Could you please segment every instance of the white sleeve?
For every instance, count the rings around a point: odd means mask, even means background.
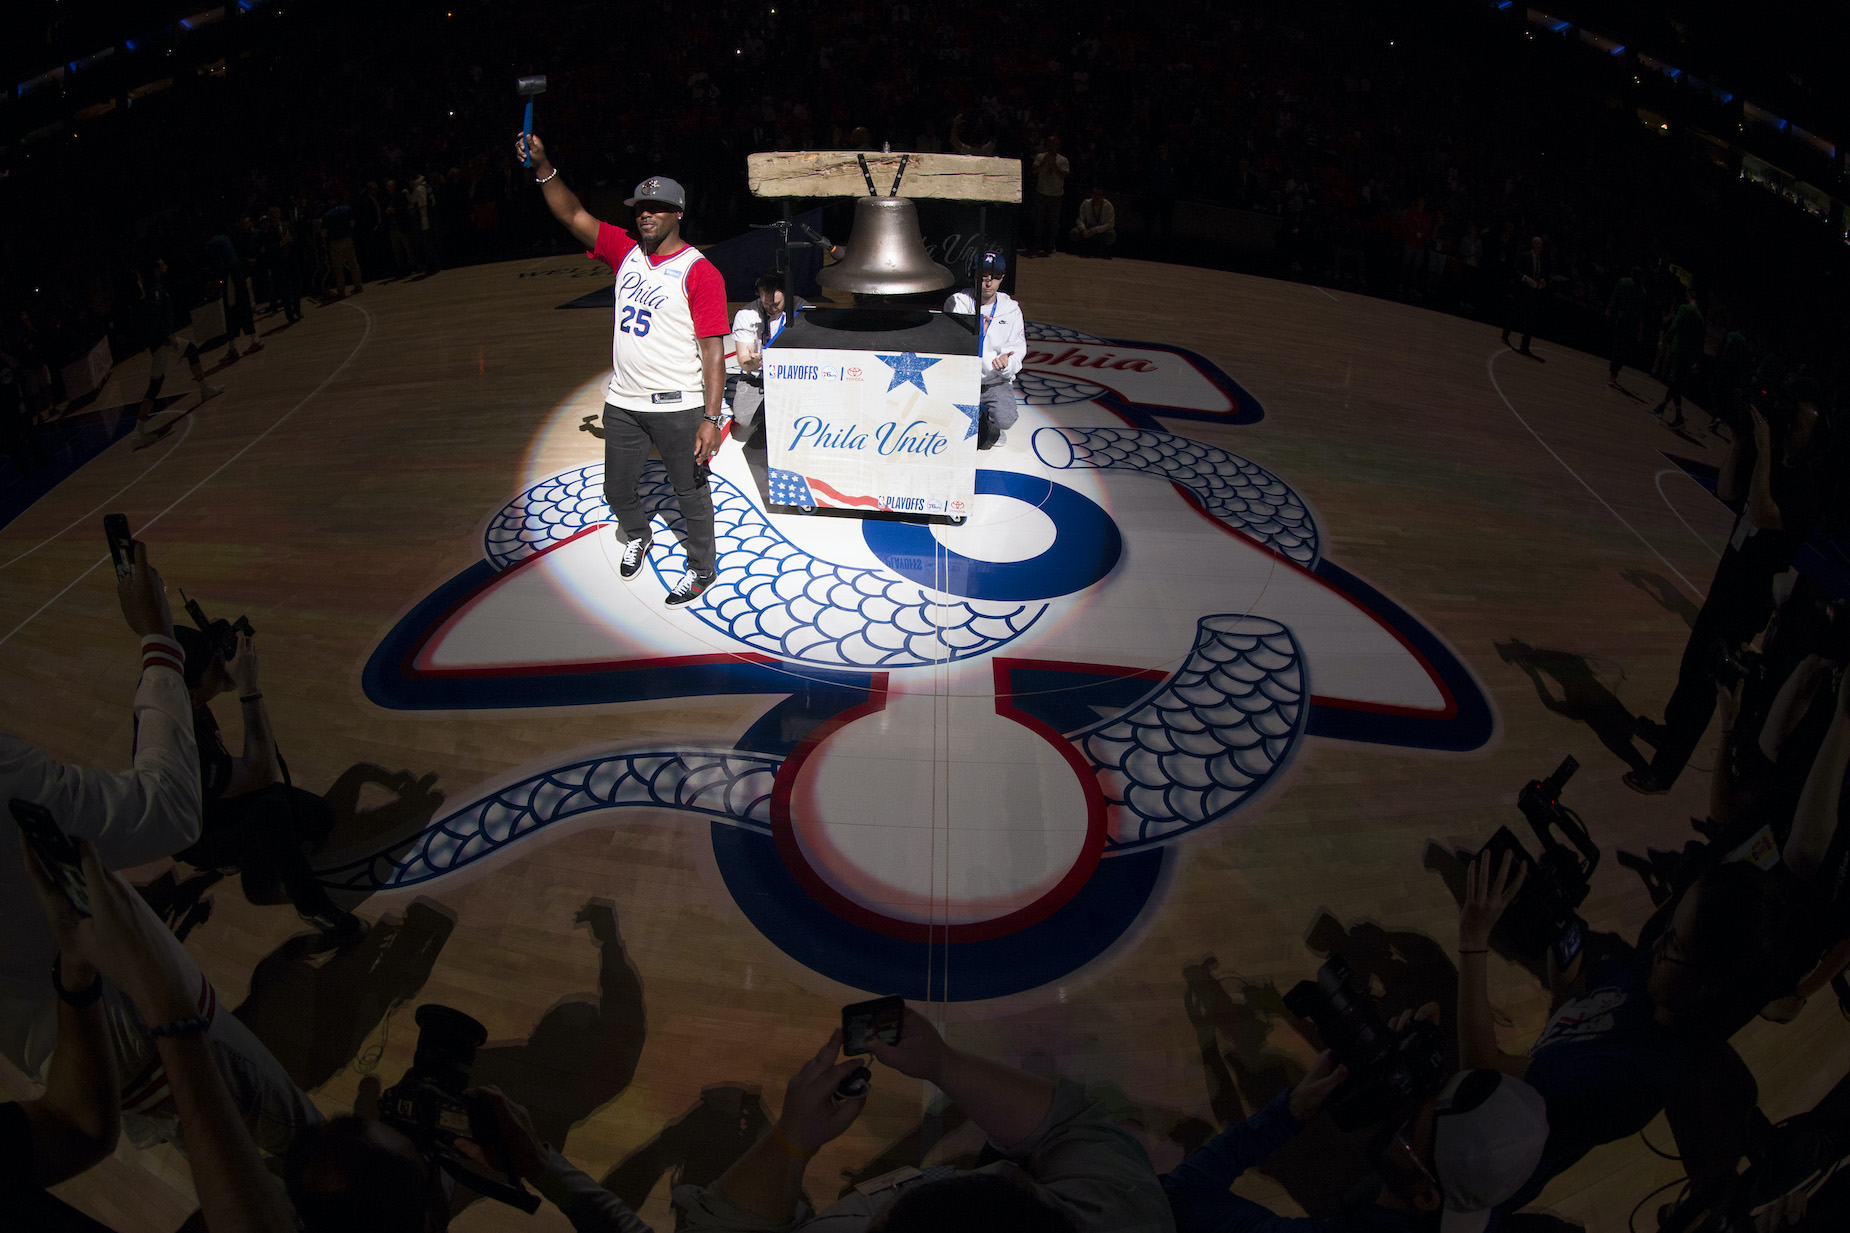
[[[198,841],[201,818],[201,787],[190,700],[179,669],[184,657],[176,641],[153,634],[142,641],[143,669],[134,702],[137,734],[133,770],[116,772],[61,763],[13,738],[0,739],[0,779],[11,793],[44,805],[67,833],[92,841],[104,865],[113,868],[130,867],[168,856]]]
[[[1007,350],[1010,354],[1005,371],[1009,380],[1014,380],[1021,370],[1026,351],[1025,320],[1018,302],[1011,301],[1006,307],[1008,311],[998,314],[991,326],[987,349],[995,355]]]
[[[738,357],[758,347],[757,310],[749,306],[738,311],[734,318],[731,339],[732,354],[728,358],[728,370],[741,371]]]
[[[1107,199],[1102,205],[1098,225],[1108,230],[1115,230],[1115,206]]]

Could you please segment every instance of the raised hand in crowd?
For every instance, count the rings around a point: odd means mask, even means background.
[[[183,1131],[201,1210],[208,1227],[271,1233],[295,1233],[295,1219],[270,1173],[221,1074],[206,1036],[208,1020],[200,1015],[200,974],[166,928],[120,875],[103,868],[90,844],[78,841],[91,916],[58,926],[92,965],[133,1004],[155,1042]]]
[[[1510,869],[1488,853],[1479,855],[1472,864],[1458,921],[1458,1019],[1461,1066],[1471,1069],[1496,1069],[1520,1079],[1528,1070],[1528,1058],[1504,1054],[1497,1041],[1488,990],[1487,965],[1490,935],[1527,878],[1527,865],[1512,858]]]
[[[877,1061],[912,1077],[926,1080],[937,1086],[1004,1152],[1028,1139],[1045,1119],[1054,1101],[1056,1085],[1052,1079],[1027,1073],[994,1060],[949,1047],[925,1016],[908,1006],[904,1015],[899,1043],[889,1046],[875,1037],[870,1046]]]
[[[769,1134],[740,1157],[715,1184],[714,1189],[728,1204],[760,1218],[784,1224],[796,1214],[803,1193],[803,1177],[809,1161],[822,1147],[845,1132],[865,1107],[866,1096],[835,1102],[836,1089],[862,1064],[855,1058],[841,1059],[842,1033],[838,1028],[815,1054],[806,1059],[786,1085],[780,1113]]]
[[[118,597],[124,617],[132,631],[143,637],[154,635],[173,636],[173,620],[161,577],[148,561],[146,545],[138,540],[134,546],[134,568],[130,573],[117,579]]]

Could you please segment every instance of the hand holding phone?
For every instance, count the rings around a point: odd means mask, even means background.
[[[128,578],[132,575],[135,565],[135,541],[132,536],[126,516],[120,513],[105,514],[103,522],[106,539],[118,579]]]
[[[124,617],[131,630],[141,636],[156,634],[173,637],[173,622],[162,580],[158,572],[148,563],[146,544],[139,541],[131,541],[133,567],[127,575],[119,574],[117,584],[118,597]]]

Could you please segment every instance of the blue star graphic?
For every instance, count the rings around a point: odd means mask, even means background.
[[[953,404],[957,409],[968,417],[970,422],[964,440],[977,435],[980,413],[980,404],[975,405]]]
[[[904,383],[914,384],[922,393],[928,393],[925,387],[923,374],[926,369],[940,361],[936,358],[925,358],[912,353],[895,356],[877,354],[876,358],[890,366],[894,371],[888,388],[889,392]]]

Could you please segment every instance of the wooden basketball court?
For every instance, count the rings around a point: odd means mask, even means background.
[[[170,586],[258,628],[265,692],[294,782],[333,798],[343,824],[317,862],[374,931],[348,952],[318,951],[288,904],[252,906],[229,878],[193,907],[186,944],[213,981],[328,1114],[364,1106],[410,1063],[419,1003],[455,1005],[490,1029],[476,1073],[531,1107],[544,1135],[666,1229],[671,1185],[709,1181],[775,1115],[784,1079],[837,1023],[842,1003],[897,990],[926,997],[956,1044],[1116,1088],[1147,1129],[1159,1167],[1299,1074],[1311,1055],[1276,997],[1339,948],[1394,1006],[1451,998],[1454,901],[1421,857],[1427,838],[1473,847],[1517,817],[1516,791],[1572,753],[1583,766],[1565,792],[1606,852],[1584,912],[1596,927],[1635,933],[1650,900],[1613,852],[1679,847],[1705,807],[1711,744],[1667,797],[1628,792],[1624,715],[1660,710],[1731,520],[1690,471],[1720,462],[1726,443],[1650,417],[1660,386],[1628,370],[1628,396],[1605,388],[1603,359],[1541,344],[1539,364],[1502,348],[1494,328],[1374,299],[1216,271],[1059,257],[1025,263],[1018,279],[1035,351],[1021,425],[979,464],[995,475],[977,517],[937,532],[764,510],[761,480],[731,441],[717,461],[724,569],[783,571],[669,614],[660,601],[677,572],[671,538],[658,535],[656,567],[623,584],[602,518],[596,435],[612,327],[607,311],[560,310],[609,275],[576,256],[453,270],[323,307],[214,379],[228,391],[140,453],[118,443],[0,532],[0,671],[13,732],[67,760],[127,766],[137,647],[121,625],[99,523],[124,511]],[[810,1169],[814,1199],[903,1163],[956,1158],[977,1142],[909,1079],[877,1073],[866,1115]],[[1850,1067],[1850,1045],[1827,995],[1787,1027],[1757,1021],[1736,1038],[1775,1120],[1807,1107]],[[118,1229],[170,1233],[193,1208],[183,1159],[127,1147],[59,1192]],[[1604,1231],[1681,1171],[1635,1139],[1597,1151],[1549,1187],[1543,1204]],[[1529,975],[1496,959],[1491,981],[1510,1050],[1534,1038],[1547,998]],[[1241,1188],[1288,1210],[1341,1184],[1284,1162]],[[550,1207],[532,1220],[477,1202],[455,1228],[566,1228]],[[98,405],[133,404],[146,378],[144,358],[120,365]],[[235,749],[236,705],[218,711]]]

